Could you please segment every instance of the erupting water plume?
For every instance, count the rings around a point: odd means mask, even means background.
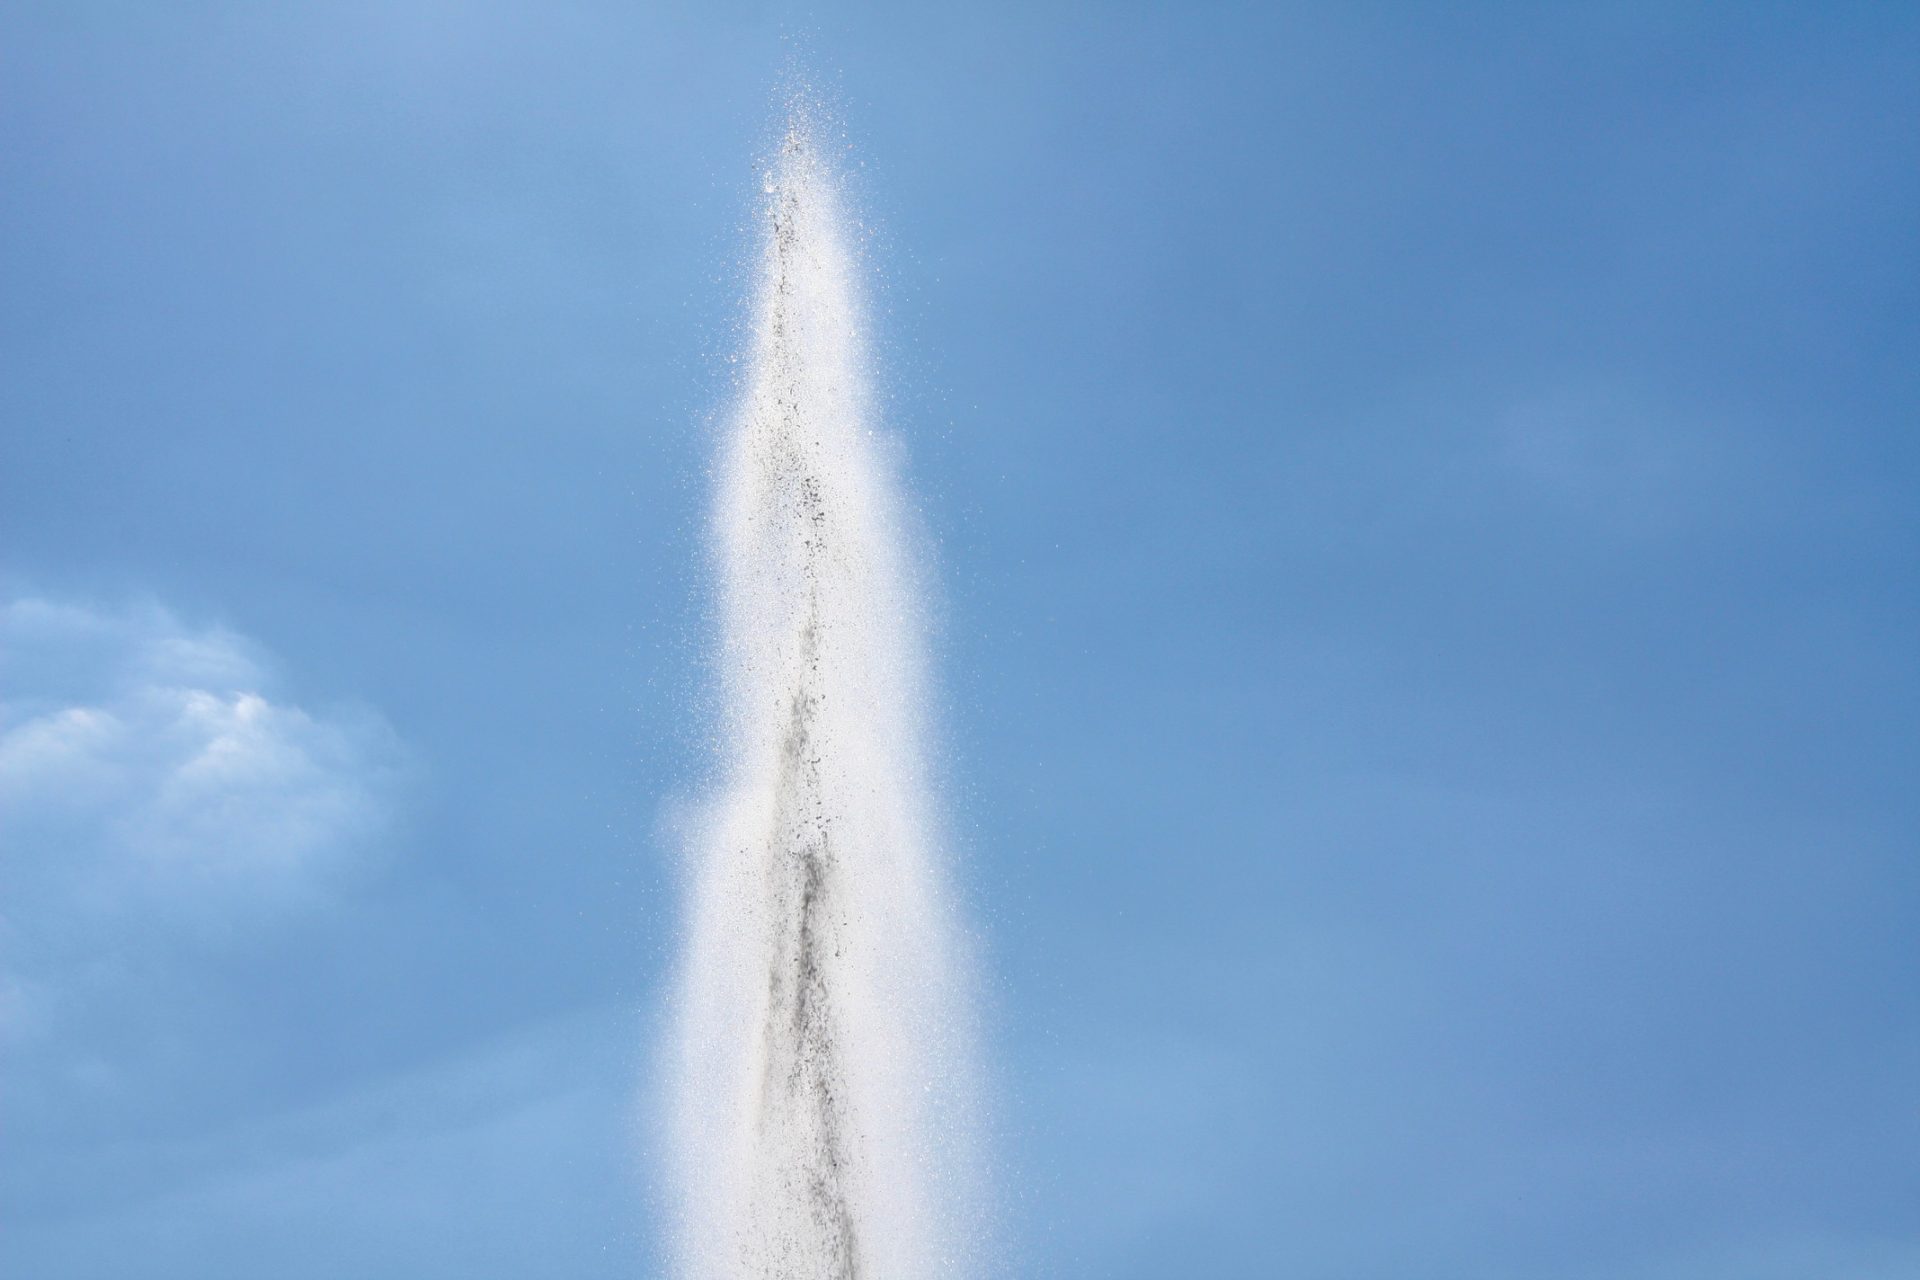
[[[874,429],[858,275],[837,173],[820,148],[812,111],[798,108],[765,175],[764,233],[747,374],[721,457],[714,534],[721,581],[724,782],[693,848],[690,921],[677,994],[672,1109],[679,1273],[688,1280],[910,1280],[971,1274],[976,1258],[971,1005],[937,848],[923,737],[922,609],[892,473]]]

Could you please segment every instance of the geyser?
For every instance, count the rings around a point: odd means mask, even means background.
[[[764,175],[763,233],[746,371],[719,461],[713,536],[720,583],[721,784],[692,848],[689,927],[676,998],[671,1090],[678,1273],[687,1280],[907,1280],[970,1275],[977,1260],[973,1053],[967,982],[935,834],[925,746],[922,606],[896,482],[874,417],[859,276],[839,175],[819,144],[814,112],[799,107]]]

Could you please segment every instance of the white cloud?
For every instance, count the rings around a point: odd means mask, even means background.
[[[248,643],[220,629],[191,629],[157,607],[111,614],[31,599],[8,603],[0,613],[0,640],[15,674],[0,705],[0,809],[19,858],[147,894],[184,898],[239,889],[272,897],[304,892],[329,876],[383,825],[400,760],[396,739],[382,721],[364,711],[319,715],[271,697],[271,675]]]
[[[375,714],[362,710],[310,710],[285,699],[258,647],[224,628],[190,626],[156,604],[110,611],[28,597],[0,605],[0,648],[5,654],[5,697],[0,702],[0,826],[6,845],[0,864],[1,1028],[11,1040],[30,1036],[62,1002],[62,988],[97,956],[141,956],[183,933],[225,939],[323,902],[341,888],[389,826],[405,759],[394,732]]]

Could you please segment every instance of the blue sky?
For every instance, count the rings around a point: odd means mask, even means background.
[[[1920,16],[1899,6],[699,6],[383,3],[6,6],[0,200],[0,911],[0,1270],[41,1279],[631,1276],[658,1265],[639,1125],[653,1005],[672,944],[676,814],[702,783],[700,525],[711,418],[725,402],[755,158],[795,39],[843,110],[875,246],[889,408],[940,564],[942,707],[962,875],[990,957],[1012,1275],[1420,1280],[1883,1280],[1920,1273],[1920,867],[1920,414]]]

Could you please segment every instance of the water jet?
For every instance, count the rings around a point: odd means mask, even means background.
[[[763,175],[759,254],[745,372],[720,450],[711,540],[719,584],[722,777],[691,850],[687,938],[677,981],[670,1085],[677,1273],[688,1280],[905,1280],[970,1275],[977,1254],[974,1051],[966,968],[941,851],[927,759],[923,594],[894,466],[880,445],[857,254],[840,174],[820,145],[819,111],[799,105]]]

